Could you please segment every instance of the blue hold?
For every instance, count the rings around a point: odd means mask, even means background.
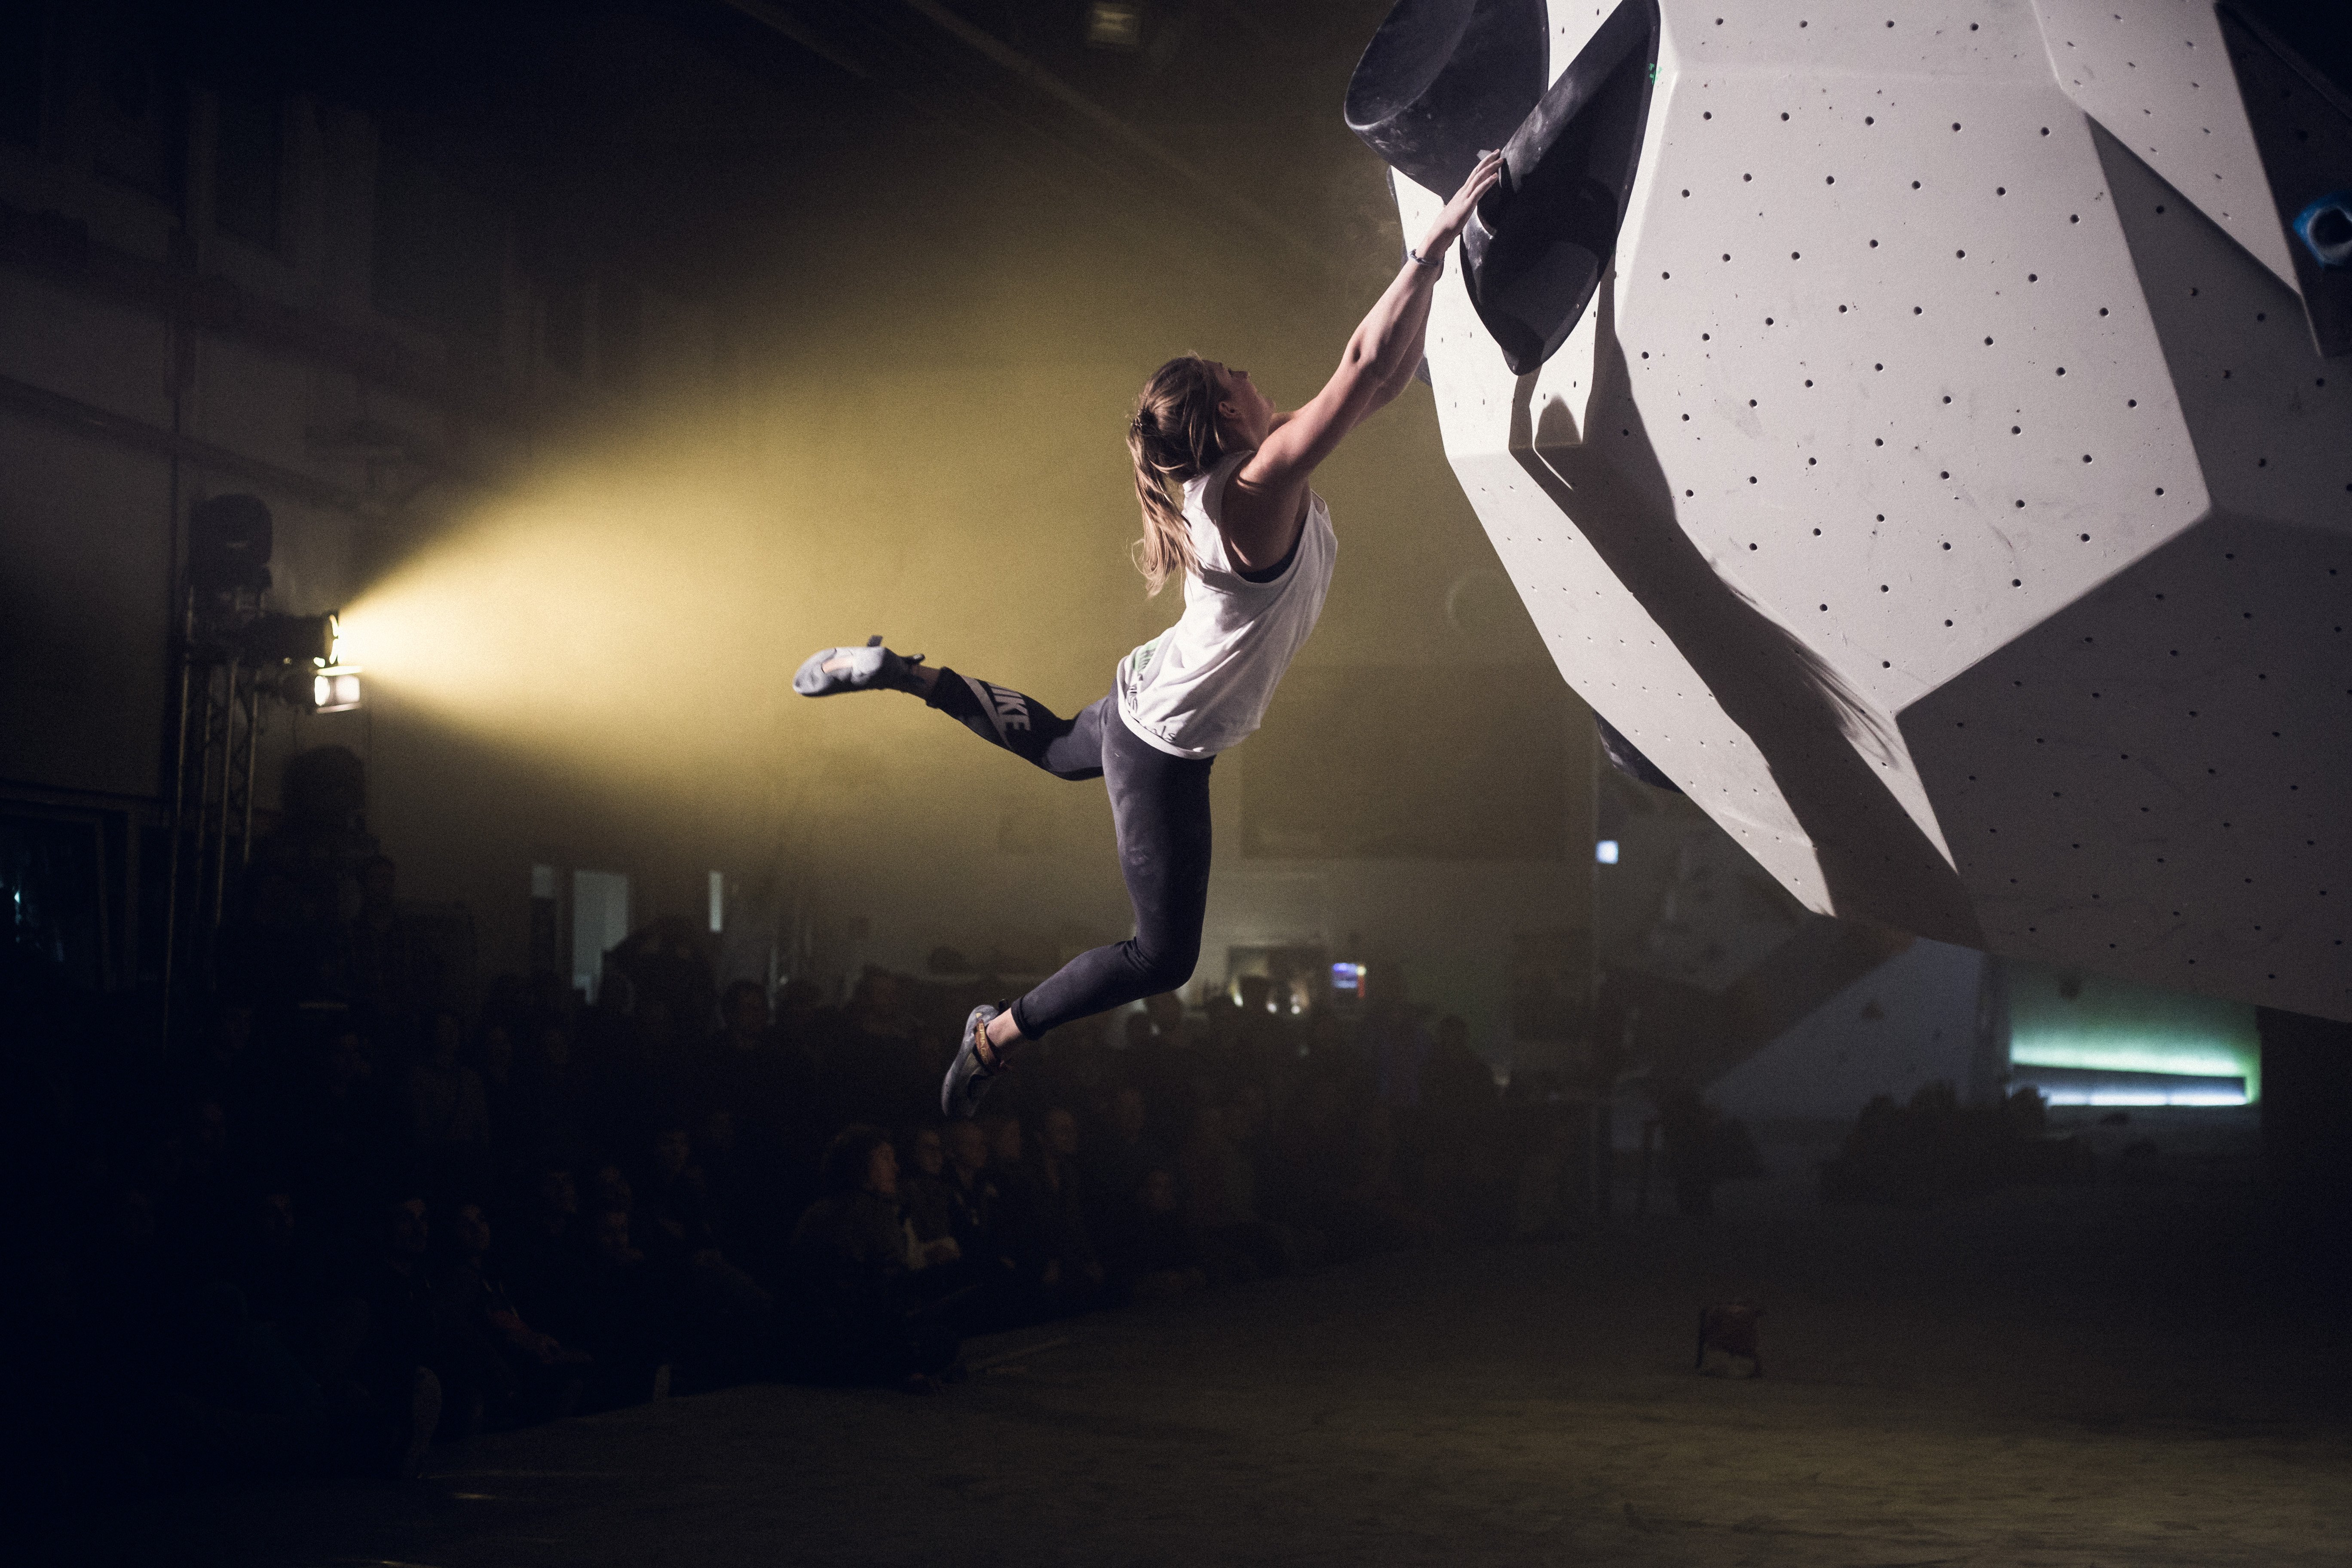
[[[2328,268],[2352,268],[2352,188],[2326,195],[2309,204],[2295,218],[2293,230],[2321,266]]]

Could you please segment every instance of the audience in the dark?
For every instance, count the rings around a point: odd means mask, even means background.
[[[790,1252],[804,1307],[795,1325],[798,1370],[815,1376],[847,1382],[896,1381],[926,1392],[952,1366],[958,1336],[946,1321],[943,1299],[924,1302],[911,1278],[939,1253],[915,1241],[898,1203],[898,1156],[888,1136],[880,1129],[862,1122],[844,1129],[826,1148],[822,1164],[826,1194],[809,1206],[794,1230]]]
[[[1192,1014],[1173,994],[1030,1046],[975,1121],[940,1122],[936,1086],[967,1007],[999,989],[866,971],[838,1008],[811,982],[716,984],[705,946],[685,921],[658,921],[613,952],[592,1004],[551,979],[500,978],[469,1004],[428,929],[396,900],[393,863],[352,854],[341,894],[324,862],[264,858],[217,970],[226,989],[176,1023],[169,1051],[106,1018],[61,1005],[8,1056],[18,1190],[45,1222],[20,1246],[9,1308],[29,1336],[11,1396],[62,1494],[221,1475],[415,1469],[431,1441],[747,1379],[793,1377],[932,1389],[958,1375],[961,1337],[1292,1271],[1374,1249],[1526,1232],[1530,1169],[1560,1169],[1560,1118],[1538,1102],[1506,1106],[1457,1019],[1429,1024],[1396,996],[1363,1016],[1254,977]]]

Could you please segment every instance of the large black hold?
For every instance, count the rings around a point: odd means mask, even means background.
[[[1464,237],[1465,279],[1471,299],[1514,374],[1527,374],[1556,353],[1583,314],[1610,264],[1636,171],[1655,71],[1661,26],[1655,0],[1623,0],[1549,89],[1504,145],[1506,173],[1479,205]]]
[[[1449,195],[1468,177],[1482,153],[1503,145],[1541,99],[1549,78],[1548,13],[1544,0],[1400,0],[1369,43],[1348,86],[1344,112],[1349,127],[1391,166],[1432,192]]]

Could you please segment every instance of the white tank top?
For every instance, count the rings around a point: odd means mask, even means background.
[[[1255,731],[1285,671],[1313,629],[1324,602],[1336,560],[1337,541],[1323,498],[1310,492],[1307,514],[1297,543],[1282,574],[1261,584],[1244,579],[1228,552],[1219,523],[1226,482],[1253,452],[1229,454],[1206,474],[1186,485],[1184,512],[1200,570],[1186,575],[1184,612],[1174,626],[1121,659],[1114,680],[1120,717],[1134,733],[1160,751],[1183,758],[1209,758]]]

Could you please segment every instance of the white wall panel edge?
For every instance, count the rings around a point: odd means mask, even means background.
[[[2212,0],[2133,0],[2117,9],[2107,0],[2032,0],[2053,78],[2074,102],[2170,184],[2300,299],[2300,288],[2261,155],[2252,135]]]

